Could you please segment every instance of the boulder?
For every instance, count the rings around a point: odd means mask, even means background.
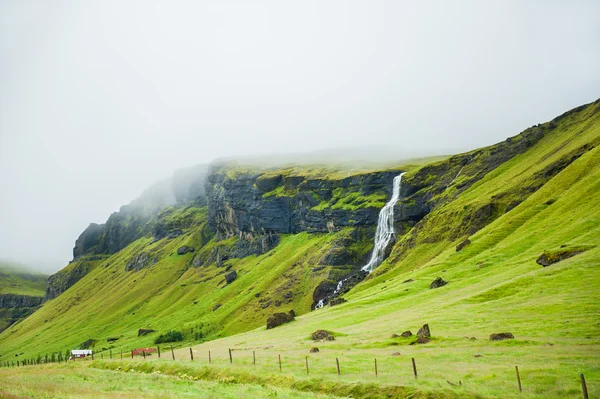
[[[325,341],[323,340],[331,341],[335,340],[335,338],[329,331],[323,330],[317,330],[312,334],[311,339],[315,341]]]
[[[391,337],[392,338],[397,338],[400,336],[396,334],[392,334]]]
[[[119,340],[119,337],[108,337],[107,340],[107,342],[113,342]]]
[[[428,324],[425,324],[418,330],[417,335],[417,336],[422,337],[431,337],[430,329]]]
[[[227,284],[230,284],[237,279],[237,275],[236,271],[231,271],[225,274],[225,280]]]
[[[213,312],[220,308],[222,306],[219,302],[218,304],[215,304],[212,309]]]
[[[295,314],[292,310],[288,313],[275,313],[268,318],[266,326],[267,329],[271,329],[283,324],[293,321],[295,318]]]
[[[430,289],[438,288],[443,286],[447,284],[448,282],[444,280],[440,277],[437,277],[430,285]]]
[[[319,348],[317,347],[313,347],[310,349],[310,353],[317,353],[319,352]]]
[[[401,356],[401,353],[399,352],[395,352],[390,355],[392,356]]]
[[[409,330],[402,332],[401,336],[405,338],[408,337],[412,336],[413,335],[411,331]]]
[[[178,248],[177,253],[179,255],[183,255],[189,252],[194,252],[194,248],[192,247],[187,246],[183,246]]]
[[[144,336],[151,333],[156,332],[156,330],[150,329],[139,329],[138,332],[138,337],[143,336]]]
[[[461,251],[464,247],[471,243],[472,242],[468,239],[467,239],[463,241],[456,246],[456,252],[457,252]]]
[[[424,336],[418,336],[417,340],[411,343],[410,345],[419,344],[424,344],[430,342],[430,340],[428,337]]]
[[[341,304],[347,302],[344,298],[339,298],[339,297],[337,298],[333,298],[329,303],[330,306],[333,306]]]
[[[508,339],[514,339],[514,335],[512,333],[508,332],[504,332],[502,333],[495,333],[491,334],[489,339],[493,341],[498,341]]]
[[[562,249],[554,251],[546,251],[541,255],[537,258],[536,263],[545,267],[546,267],[579,254],[585,251],[584,249]]]

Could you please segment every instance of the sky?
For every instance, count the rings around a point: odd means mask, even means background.
[[[0,0],[0,258],[16,260],[53,273],[71,260],[74,241],[90,222],[102,223],[113,212],[139,195],[150,184],[171,175],[174,170],[229,156],[262,155],[349,148],[362,150],[376,160],[379,146],[387,151],[445,153],[466,150],[498,142],[532,125],[552,119],[567,110],[600,97],[600,1],[350,1],[228,1],[60,1]]]

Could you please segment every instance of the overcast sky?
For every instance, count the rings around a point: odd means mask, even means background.
[[[567,110],[600,97],[600,2],[596,1],[295,1],[56,1],[0,0],[0,258],[10,258],[53,271],[67,265],[76,236],[91,222],[101,222],[154,181],[169,176],[176,169],[227,156],[309,151],[327,148],[373,146],[403,149],[426,149],[432,152],[474,148],[500,141],[536,123],[546,121]]]

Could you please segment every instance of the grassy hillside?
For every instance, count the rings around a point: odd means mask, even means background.
[[[36,296],[42,297],[44,294],[45,285],[47,276],[40,273],[29,271],[23,268],[23,266],[0,261],[0,295],[5,294]]]
[[[435,205],[421,221],[404,229],[389,257],[374,273],[344,296],[348,303],[305,314],[292,323],[267,331],[262,326],[270,313],[292,309],[301,314],[309,311],[317,283],[336,274],[335,269],[318,262],[338,242],[343,242],[354,233],[348,228],[332,233],[284,235],[277,247],[262,255],[191,266],[194,253],[219,254],[218,247],[235,245],[236,237],[217,242],[208,229],[206,206],[172,209],[169,218],[194,213],[196,222],[180,237],[155,241],[145,236],[111,256],[94,260],[83,257],[75,262],[95,262],[87,275],[56,299],[48,302],[32,316],[0,334],[2,356],[21,351],[24,357],[72,348],[89,339],[96,340],[96,350],[129,351],[132,347],[152,346],[157,334],[172,330],[182,331],[185,341],[176,343],[178,359],[189,357],[187,346],[193,345],[199,359],[212,349],[216,365],[226,375],[277,375],[276,354],[284,357],[287,388],[305,384],[309,390],[321,383],[305,376],[304,363],[310,347],[317,345],[322,351],[309,355],[316,375],[328,382],[332,377],[349,384],[400,384],[449,397],[476,394],[493,397],[517,397],[514,366],[520,366],[526,397],[579,397],[578,373],[585,373],[592,394],[600,394],[600,371],[597,361],[600,351],[600,293],[600,146],[600,101],[568,113],[540,127],[545,134],[526,151],[484,170],[479,159],[503,149],[499,145],[472,152],[455,175],[451,158],[412,167],[405,176],[407,183],[434,170],[451,170],[453,177],[442,190],[431,189],[441,177],[427,174],[430,185],[416,188]],[[426,322],[432,327],[432,341],[422,345],[408,345],[415,339],[390,337],[410,329],[413,333]],[[157,262],[137,271],[126,271],[126,264],[142,252]],[[543,254],[554,259],[572,249],[579,254],[544,268],[535,261]],[[332,330],[337,336],[336,341],[315,343],[308,338],[317,329]],[[498,342],[488,340],[490,333],[513,332],[515,339]],[[421,373],[416,383],[411,374],[410,357],[416,357]],[[376,379],[371,372],[374,356],[380,360],[381,372]],[[223,277],[229,270],[236,270],[238,278],[228,285]],[[432,290],[429,284],[439,276],[449,284]],[[138,328],[153,328],[159,332],[137,338]],[[196,252],[177,255],[178,247],[193,246]],[[228,348],[234,349],[236,364],[228,366]],[[262,359],[258,367],[251,366],[252,350]],[[370,244],[361,238],[356,244],[361,254]],[[342,376],[335,375],[335,357],[342,363]],[[203,374],[198,364],[188,372]],[[96,367],[117,368],[117,362]],[[457,388],[446,381],[463,383]],[[508,140],[525,140],[521,135]],[[259,382],[269,384],[269,376]]]

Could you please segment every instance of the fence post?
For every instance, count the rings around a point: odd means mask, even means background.
[[[232,352],[231,348],[228,349],[229,351],[230,365],[232,362]]]
[[[134,356],[134,352],[135,351],[131,350],[131,357],[133,360]]]
[[[48,355],[46,352],[45,357],[45,363],[48,363]]]
[[[192,349],[191,347],[189,348],[191,360],[192,361],[194,360],[193,355]]]
[[[375,372],[376,378],[378,375],[377,360],[376,358],[374,360]]]
[[[142,350],[143,358],[145,359],[146,358],[145,351],[146,350]]]
[[[585,379],[584,374],[580,374],[581,383],[582,387],[583,397],[585,399],[589,399],[587,387]]]
[[[518,366],[515,366],[516,373],[518,381],[519,390],[521,393],[523,392],[521,382],[520,375],[519,373]]]
[[[280,373],[282,370],[281,358],[280,354],[278,355],[279,363]]]
[[[101,351],[101,359],[103,359],[103,353]]]
[[[257,364],[256,363],[255,351],[253,351],[253,365]]]
[[[112,358],[112,349],[110,349],[109,354],[111,360]]]
[[[338,358],[336,356],[336,358],[337,374],[339,375],[341,374],[340,370],[340,366]]]
[[[418,378],[417,373],[416,363],[414,358],[412,358],[412,363],[415,380],[416,379]]]
[[[171,346],[172,358],[174,360],[175,360],[174,351],[173,350],[173,346]]]
[[[121,361],[123,358],[123,353],[121,349],[120,354]]]
[[[212,362],[211,357],[211,352],[209,349],[208,354],[209,364],[213,363]]]
[[[158,358],[161,358],[160,346],[157,346],[158,356]]]
[[[308,376],[309,374],[309,366],[308,361],[308,357],[307,355],[305,359],[306,365],[306,372]]]
[[[93,361],[94,359],[94,353],[92,349],[92,355],[91,353],[92,359]],[[61,356],[59,356],[59,364],[60,362]]]

